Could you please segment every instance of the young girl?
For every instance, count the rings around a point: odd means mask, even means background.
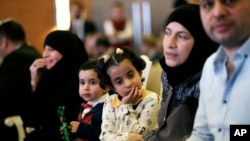
[[[122,141],[126,141],[134,138],[134,136],[139,136],[145,134],[150,131],[158,127],[157,122],[157,116],[159,108],[159,98],[156,93],[147,90],[142,87],[142,71],[145,67],[145,62],[139,57],[131,50],[129,48],[125,48],[122,50],[118,48],[115,53],[111,55],[111,57],[104,62],[104,58],[99,61],[103,63],[103,71],[107,81],[108,85],[117,93],[110,96],[104,103],[102,119],[103,120],[102,127],[102,131],[100,136],[100,140],[104,141],[117,140]]]
[[[106,87],[106,84],[103,75],[100,75],[97,68],[98,66],[97,61],[87,61],[80,67],[79,76],[79,94],[80,96],[85,102],[81,104],[81,108],[80,113],[78,117],[78,121],[73,121],[70,123],[71,127],[71,131],[72,133],[76,133],[77,138],[78,136],[78,141],[86,140],[87,141],[99,141],[99,136],[101,131],[102,115],[103,103],[105,99],[109,96],[107,92],[108,92],[108,87]]]

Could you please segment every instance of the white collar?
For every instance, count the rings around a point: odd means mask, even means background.
[[[105,99],[109,97],[109,94],[107,93],[103,95],[97,100],[95,101],[88,101],[87,104],[89,104],[93,106],[93,107],[97,105],[97,104],[105,101]]]

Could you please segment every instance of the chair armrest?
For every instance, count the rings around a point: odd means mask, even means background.
[[[24,141],[25,135],[25,131],[23,126],[23,122],[20,116],[18,115],[14,115],[16,116],[12,116],[5,118],[4,123],[6,126],[11,127],[15,125],[17,129],[18,135],[18,141]]]

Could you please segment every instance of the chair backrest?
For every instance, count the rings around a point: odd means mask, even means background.
[[[144,79],[143,83],[143,87],[146,88],[147,86],[149,76],[152,65],[152,61],[150,61],[149,57],[145,55],[141,55],[140,57],[146,62],[146,66],[144,70],[142,72],[142,78]]]

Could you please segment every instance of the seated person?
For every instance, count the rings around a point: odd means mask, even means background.
[[[157,93],[149,91],[142,87],[142,71],[145,67],[146,64],[143,59],[138,56],[133,52],[131,48],[122,48],[124,49],[117,48],[115,52],[108,58],[100,60],[101,66],[101,70],[109,87],[112,88],[115,93],[107,98],[104,104],[103,110],[101,131],[100,140],[103,141],[109,141],[113,140],[126,141],[134,138],[134,136],[143,135],[158,127],[157,122],[157,118],[158,112],[160,105],[160,99]]]
[[[34,60],[41,57],[40,53],[31,45],[27,44],[25,32],[21,24],[13,19],[9,19],[11,20],[6,20],[0,23],[0,135],[1,140],[5,141],[10,140],[17,140],[17,131],[15,127],[8,127],[4,125],[4,121],[6,117],[12,116],[20,114],[21,106],[24,102],[24,99],[26,95],[26,89],[29,88],[30,82],[30,75],[29,68]]]
[[[109,89],[106,84],[104,77],[98,72],[98,62],[99,61],[96,60],[92,61],[88,61],[81,65],[79,73],[79,94],[81,98],[85,101],[81,104],[80,114],[79,112],[78,120],[76,121],[72,121],[70,122],[71,128],[71,132],[76,134],[78,138],[78,141],[83,141],[81,140],[88,141],[97,141],[99,140],[99,136],[101,132],[102,114],[103,105],[105,100],[109,95],[108,93],[107,93]]]
[[[108,54],[114,51],[113,50],[113,49],[110,44],[108,39],[105,34],[99,33],[91,33],[86,36],[85,43],[85,48],[89,57],[90,60],[97,59],[104,55],[104,54]]]

